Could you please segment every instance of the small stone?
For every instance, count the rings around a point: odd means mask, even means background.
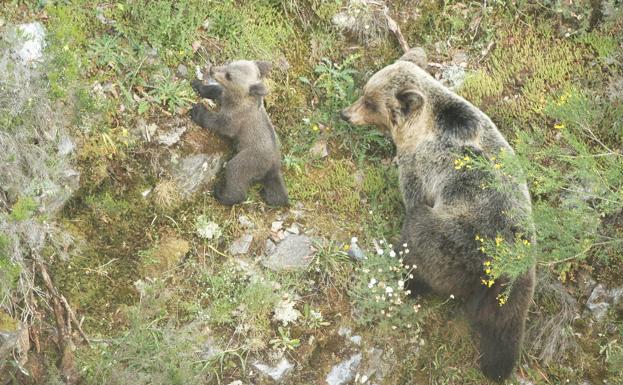
[[[299,234],[300,232],[298,225],[295,223],[294,222],[291,226],[286,229],[286,233],[287,232],[291,234]]]
[[[182,78],[187,78],[188,72],[189,72],[187,66],[186,66],[183,64],[179,64],[176,69],[177,75]]]
[[[450,65],[443,68],[441,75],[441,82],[447,87],[454,91],[459,89],[463,83],[466,76],[465,68],[457,65]]]
[[[588,308],[593,314],[594,318],[598,321],[602,320],[606,315],[608,310],[611,305],[617,305],[623,296],[623,287],[621,288],[607,289],[604,285],[600,283],[593,290],[586,304]]]
[[[235,255],[242,255],[248,252],[253,241],[253,235],[249,234],[245,234],[240,237],[233,242],[229,248],[230,254]]]
[[[272,232],[276,232],[282,229],[283,225],[283,221],[274,221],[276,222],[272,222],[271,226],[271,230]]]
[[[42,59],[43,55],[43,50],[45,46],[45,32],[42,24],[38,22],[23,24],[16,26],[13,39],[17,39],[19,46],[15,48],[15,57],[24,64],[34,64]]]
[[[158,135],[158,143],[162,144],[168,147],[172,146],[180,141],[182,135],[186,132],[187,128],[185,125],[178,125],[180,126],[173,127],[170,131],[162,133]]]
[[[360,346],[361,345],[362,337],[358,335],[354,335],[356,336],[351,336],[349,339],[352,343],[358,346]]]
[[[311,244],[312,240],[308,236],[302,235],[290,235],[276,246],[274,252],[262,261],[263,266],[275,271],[290,270],[298,270],[307,268],[311,262],[314,252]]]
[[[242,381],[238,380],[236,380],[232,382],[227,385],[244,385]]]
[[[356,261],[363,261],[366,257],[364,251],[360,248],[356,242],[351,242],[350,246],[347,253],[349,257],[355,260]]]
[[[321,158],[325,158],[329,155],[327,142],[322,140],[318,140],[310,150],[311,155],[315,157]]]
[[[257,363],[253,364],[254,367],[265,375],[271,378],[277,382],[281,381],[286,374],[295,366],[288,361],[284,356],[277,365],[273,366],[265,365],[267,364]]]
[[[343,326],[338,329],[338,335],[345,338],[350,336],[352,332],[353,331],[349,328]]]
[[[329,373],[326,378],[326,383],[329,385],[343,385],[348,383],[354,379],[357,370],[361,362],[362,357],[361,353],[357,353],[349,359],[333,367]]]
[[[465,68],[467,67],[467,64],[469,60],[469,58],[466,52],[464,51],[458,51],[453,54],[451,64],[459,66]]]

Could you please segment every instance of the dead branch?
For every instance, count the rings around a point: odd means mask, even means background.
[[[79,381],[79,373],[76,367],[75,360],[73,354],[74,346],[71,334],[71,315],[69,305],[59,293],[53,284],[45,266],[41,261],[35,261],[44,283],[50,295],[52,307],[55,317],[56,326],[58,334],[57,344],[61,355],[60,366],[60,370],[68,385],[76,385]],[[65,311],[69,315],[65,318]],[[62,301],[66,307],[61,306]]]
[[[388,28],[396,37],[403,51],[406,53],[410,48],[399,27],[395,20],[389,15],[389,10],[385,5],[384,11],[384,15],[387,22]]]

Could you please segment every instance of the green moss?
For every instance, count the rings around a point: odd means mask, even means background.
[[[559,38],[549,26],[545,24],[537,27],[524,26],[517,30],[511,29],[502,32],[495,50],[487,61],[483,69],[468,77],[460,92],[464,97],[482,107],[493,119],[504,132],[508,133],[508,129],[514,125],[527,126],[544,123],[544,111],[551,94],[567,86],[571,78],[581,78],[586,73],[583,58],[586,52],[571,39]],[[547,50],[541,48],[545,45],[552,48]]]
[[[329,159],[314,166],[309,166],[300,174],[289,175],[286,179],[291,199],[302,201],[308,205],[329,211],[334,215],[338,215],[343,218],[358,216],[360,207],[360,197],[358,188],[353,177],[355,170],[354,164],[347,160],[333,160]]]
[[[28,196],[20,196],[17,201],[12,207],[10,216],[13,220],[18,221],[29,219],[36,210],[38,206],[37,202],[32,197]]]
[[[0,331],[5,332],[12,332],[16,331],[19,324],[19,322],[11,317],[7,314],[4,311],[0,310]]]

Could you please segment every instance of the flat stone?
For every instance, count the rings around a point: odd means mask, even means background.
[[[441,75],[441,81],[445,86],[454,91],[459,89],[463,83],[466,76],[466,71],[464,67],[457,65],[450,65],[443,67]]]
[[[182,135],[186,132],[187,128],[184,124],[172,127],[169,131],[158,134],[157,142],[168,147],[174,145],[180,141]]]
[[[329,155],[328,146],[326,141],[320,140],[319,142],[318,140],[310,150],[311,155],[312,155],[319,158],[324,158],[328,156]]]
[[[283,221],[273,221],[271,225],[271,231],[273,232],[277,232],[282,229],[283,225]]]
[[[23,63],[31,65],[40,61],[43,57],[43,50],[45,46],[45,31],[42,24],[38,22],[17,25],[14,33],[14,37],[20,44],[14,48],[14,57]]]
[[[361,362],[362,357],[362,353],[357,353],[349,359],[340,363],[340,364],[334,366],[329,373],[326,378],[326,383],[329,385],[343,385],[348,383],[355,378],[356,372]]]
[[[277,382],[280,382],[291,369],[294,368],[294,365],[288,361],[284,356],[275,366],[271,366],[264,364],[258,362],[252,365],[262,373]]]
[[[253,241],[253,235],[249,234],[244,234],[233,242],[232,243],[229,248],[230,254],[235,255],[242,255],[248,252]]]
[[[607,289],[604,285],[600,283],[593,290],[586,304],[587,308],[593,313],[594,318],[598,321],[602,320],[606,315],[608,310],[611,305],[617,305],[623,296],[623,287],[621,288]]]
[[[286,230],[285,231],[291,234],[297,234],[297,236],[300,232],[298,225],[295,223],[293,223],[290,227],[286,228]]]
[[[275,271],[306,269],[311,262],[314,251],[312,247],[312,239],[304,235],[289,235],[277,245],[273,253],[261,262],[266,267]]]
[[[201,154],[191,155],[180,159],[177,164],[173,165],[171,172],[174,181],[179,188],[182,196],[186,197],[197,191],[203,185],[209,182],[215,177],[222,166],[223,162],[223,153],[216,153],[211,155]]]

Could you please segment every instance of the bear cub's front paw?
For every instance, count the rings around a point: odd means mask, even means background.
[[[191,118],[194,122],[199,123],[200,123],[200,121],[201,115],[208,112],[204,105],[200,103],[195,103],[197,104],[194,104],[190,112]]]

